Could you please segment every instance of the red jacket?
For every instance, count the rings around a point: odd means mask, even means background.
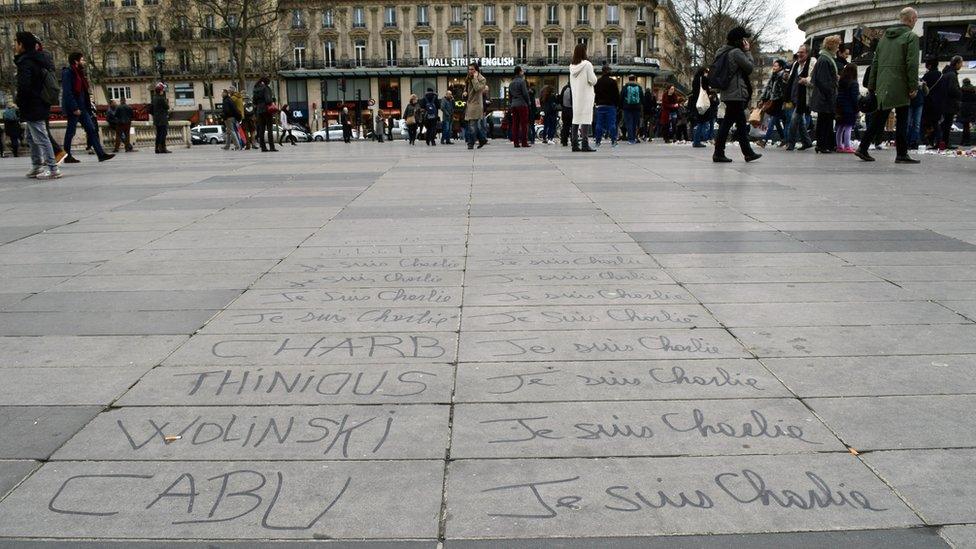
[[[664,94],[662,97],[659,121],[660,124],[668,124],[669,122],[671,113],[680,107],[680,102],[677,95],[670,95]]]

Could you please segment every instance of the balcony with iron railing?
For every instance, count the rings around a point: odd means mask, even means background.
[[[322,59],[310,59],[298,64],[291,59],[282,62],[279,66],[280,70],[310,70],[333,69],[376,69],[396,67],[401,68],[410,68],[427,67],[427,58],[411,57],[400,57],[391,60],[385,57],[379,58],[365,58],[360,61],[354,59],[334,60],[330,62]],[[555,57],[543,56],[539,57],[528,56],[515,60],[519,64],[529,66],[569,66],[571,62],[571,56],[561,56]],[[633,52],[617,53],[613,63],[629,65],[631,60],[637,55]],[[590,56],[590,60],[596,67],[604,64],[609,58],[605,55]],[[459,73],[465,71],[464,66],[457,69]]]
[[[69,0],[65,2],[54,3],[50,2],[40,2],[25,4],[21,3],[7,4],[0,5],[0,16],[20,15],[24,16],[52,14],[59,14],[66,10],[71,11],[83,8],[83,0]]]
[[[192,28],[181,28],[177,27],[170,29],[169,34],[170,40],[177,41],[189,41],[194,39],[194,32]]]
[[[115,43],[128,43],[155,42],[162,39],[162,33],[158,31],[144,31],[124,30],[126,31],[108,32],[103,32],[100,37],[100,41],[104,44]]]

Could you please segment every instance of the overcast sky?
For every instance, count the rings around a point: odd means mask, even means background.
[[[786,42],[783,46],[789,49],[795,49],[805,38],[804,33],[796,26],[795,19],[804,12],[817,4],[817,0],[784,0],[784,12],[785,16],[784,27],[787,29]]]

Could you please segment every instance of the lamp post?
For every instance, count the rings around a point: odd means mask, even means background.
[[[165,61],[166,48],[161,44],[161,39],[157,38],[157,45],[153,49],[154,57],[157,70],[159,77],[159,81],[163,82],[163,73]]]
[[[472,56],[470,34],[471,36],[471,23],[473,20],[473,15],[472,6],[468,6],[462,13],[462,18],[466,26],[466,52],[467,62],[470,64]]]

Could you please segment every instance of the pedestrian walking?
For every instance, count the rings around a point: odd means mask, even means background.
[[[479,149],[488,143],[484,124],[487,82],[476,63],[470,63],[468,67],[468,72],[465,82],[465,99],[466,103],[464,117],[468,129],[466,138],[468,149],[473,149],[477,140]]]
[[[15,34],[15,54],[14,61],[17,68],[16,79],[16,103],[19,107],[20,119],[24,121],[27,129],[27,143],[30,149],[32,166],[26,177],[45,180],[60,178],[61,174],[55,160],[53,148],[44,122],[49,118],[51,104],[57,101],[57,81],[54,75],[55,68],[49,57],[38,50],[39,42],[31,32],[22,31]]]
[[[835,137],[836,151],[844,153],[853,153],[854,150],[851,145],[851,135],[859,113],[858,107],[860,95],[860,87],[858,81],[857,68],[856,64],[848,63],[841,71],[838,87]]]
[[[134,118],[134,112],[131,106],[127,104],[126,98],[122,96],[116,109],[116,128],[114,146],[114,152],[118,151],[120,146],[124,147],[125,152],[136,152],[131,143],[131,125]]]
[[[663,137],[666,143],[670,143],[674,141],[674,135],[677,118],[677,110],[680,105],[680,100],[675,86],[670,86],[662,96],[660,103],[658,123],[659,130],[658,135]]]
[[[793,105],[793,111],[789,126],[787,150],[791,151],[795,150],[797,141],[801,143],[800,152],[813,147],[808,131],[808,117],[810,113],[807,98],[807,86],[811,69],[812,59],[808,56],[808,47],[804,44],[797,49],[797,58],[790,70],[789,80],[787,82],[786,90]]]
[[[419,119],[422,116],[417,96],[416,94],[412,94],[409,99],[408,104],[404,110],[404,117],[407,128],[408,136],[408,141],[410,145],[414,145],[417,138],[418,125]]]
[[[941,122],[948,98],[947,89],[943,80],[943,73],[939,69],[938,59],[930,58],[925,61],[926,71],[922,78],[926,91],[922,119],[922,135],[928,137],[923,140],[930,148],[937,148],[942,139]]]
[[[611,146],[615,148],[617,144],[618,133],[617,116],[617,108],[620,103],[620,94],[616,81],[611,75],[611,69],[609,65],[602,65],[601,74],[594,87],[594,102],[596,107],[595,134],[595,145],[599,147],[604,135],[609,135],[611,142]]]
[[[69,65],[63,68],[61,74],[61,107],[67,118],[67,123],[64,140],[63,149],[67,154],[66,163],[75,163],[80,162],[71,155],[72,142],[76,132],[77,126],[80,122],[86,135],[87,145],[93,149],[97,155],[99,162],[110,160],[115,156],[104,151],[98,129],[93,106],[89,82],[86,73],[86,58],[80,52],[73,52],[68,56]]]
[[[384,133],[385,125],[383,121],[382,114],[379,103],[371,97],[367,102],[368,107],[370,111],[370,122],[372,127],[374,139],[380,143],[384,143]]]
[[[591,63],[587,58],[586,43],[580,43],[575,46],[572,62],[569,68],[573,104],[572,151],[577,152],[594,152],[589,144],[588,135],[589,128],[592,124],[595,99],[595,92],[594,87],[598,79]]]
[[[692,92],[688,102],[688,107],[694,126],[692,132],[692,147],[697,148],[706,148],[705,143],[708,139],[714,118],[714,113],[712,107],[713,100],[710,96],[710,88],[708,82],[708,67],[702,67],[695,73],[692,84]]]
[[[339,116],[339,122],[342,128],[343,141],[347,144],[351,142],[352,130],[352,123],[348,107],[343,106]]]
[[[438,116],[441,104],[436,92],[432,88],[428,88],[424,97],[423,104],[422,114],[425,131],[425,142],[427,146],[436,146],[437,142]]]
[[[441,144],[453,144],[453,129],[454,103],[453,94],[449,89],[441,100],[440,108],[442,117],[441,123],[442,127]]]
[[[529,125],[529,106],[532,101],[530,91],[523,75],[523,69],[517,65],[514,69],[514,77],[509,86],[509,94],[511,118],[511,139],[515,148],[524,147],[529,147],[528,139]]]
[[[277,113],[278,109],[275,103],[275,98],[269,85],[270,77],[264,76],[253,87],[252,99],[257,120],[257,138],[262,152],[277,152],[273,135],[274,117]]]
[[[230,93],[229,89],[222,90],[221,115],[223,119],[225,138],[223,150],[229,150],[233,147],[235,151],[241,148],[237,126],[241,116],[237,109],[236,104]]]
[[[9,101],[3,113],[3,132],[7,137],[10,142],[11,152],[14,157],[19,157],[20,147],[20,142],[22,137],[21,118],[16,105]]]
[[[716,60],[710,70],[710,81],[717,83],[721,100],[725,106],[725,114],[716,137],[713,161],[719,163],[728,163],[733,161],[725,155],[726,145],[732,125],[736,126],[735,139],[739,144],[746,163],[760,159],[762,155],[754,152],[749,141],[749,126],[745,111],[748,103],[753,94],[750,77],[754,67],[747,53],[750,49],[749,39],[752,35],[739,25],[727,33],[727,43],[716,54]]]
[[[293,127],[290,118],[292,112],[289,104],[284,104],[279,111],[279,137],[278,144],[283,146],[283,142],[286,138],[293,146],[297,146],[297,139],[293,133]]]
[[[636,75],[630,74],[627,79],[628,80],[621,90],[620,97],[620,104],[623,114],[624,125],[629,143],[634,144],[638,144],[638,130],[643,102],[643,89],[636,81]]]
[[[917,93],[917,60],[919,56],[919,37],[912,32],[919,16],[914,8],[903,8],[899,15],[900,25],[887,29],[877,47],[869,71],[868,90],[877,97],[878,110],[872,114],[867,129],[855,154],[859,158],[864,161],[873,161],[868,148],[875,137],[880,135],[893,108],[896,118],[896,163],[914,164],[920,162],[908,156],[907,131],[909,107],[911,100]]]
[[[761,96],[762,110],[768,117],[766,135],[756,143],[759,147],[764,148],[772,139],[777,130],[780,135],[780,142],[784,144],[787,140],[785,127],[784,102],[786,95],[786,61],[777,58],[772,65],[772,72]]]
[[[953,124],[961,108],[961,90],[958,79],[958,72],[963,66],[963,58],[957,55],[953,57],[943,70],[942,80],[946,91],[945,105],[940,125],[940,132],[942,139],[938,146],[940,150],[952,150],[958,148],[951,143],[951,135]]]
[[[166,96],[166,85],[160,81],[155,86],[151,104],[151,111],[155,133],[155,154],[168,154],[172,152],[167,149],[168,124],[170,109],[168,99]]]
[[[973,85],[970,78],[964,78],[960,91],[960,110],[958,119],[963,128],[961,146],[972,146],[971,133],[972,126],[976,119],[976,89]]]
[[[831,35],[824,39],[823,48],[820,53],[811,78],[813,85],[810,90],[809,101],[810,110],[817,113],[816,138],[816,153],[827,154],[834,152],[836,141],[834,127],[838,90],[838,81],[839,75],[835,58],[842,38],[838,35]]]

